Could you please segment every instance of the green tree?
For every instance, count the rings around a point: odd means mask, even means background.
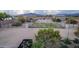
[[[0,20],[4,20],[2,19],[6,18],[11,16],[5,13],[0,12]]]
[[[39,48],[43,47],[44,48],[51,47],[49,48],[54,47],[55,47],[56,44],[60,39],[61,38],[59,34],[59,31],[55,31],[52,29],[42,29],[44,30],[39,30],[37,35],[36,36],[36,40],[33,45],[33,47]]]

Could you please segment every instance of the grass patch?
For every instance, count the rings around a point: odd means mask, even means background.
[[[31,23],[30,25],[29,23],[29,28],[65,28],[63,26],[57,23]]]

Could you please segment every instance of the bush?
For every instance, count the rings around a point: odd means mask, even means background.
[[[67,48],[69,47],[65,44],[61,44],[60,48]]]
[[[64,38],[64,43],[67,44],[71,44],[71,42],[67,37],[65,40]]]
[[[23,23],[18,21],[16,22],[15,22],[11,25],[14,26],[21,26],[22,24]]]
[[[23,23],[25,22],[25,19],[20,19],[19,21]]]
[[[61,19],[53,19],[54,22],[61,22]]]
[[[28,18],[27,21],[28,22],[34,22],[36,21],[32,18]]]
[[[79,44],[79,39],[75,38],[75,40],[73,40],[74,43]]]
[[[19,16],[18,15],[17,20],[23,23],[26,22],[25,18],[23,16]]]
[[[66,23],[69,24],[75,24],[79,23],[75,20],[73,19],[70,19],[66,20]]]
[[[34,46],[37,47],[41,47],[46,48],[50,47],[50,48],[54,46],[58,41],[59,43],[60,38],[61,38],[59,34],[59,31],[55,31],[52,29],[42,29],[44,30],[39,30],[37,35],[36,36],[36,42],[33,43],[35,43]]]
[[[78,37],[79,37],[79,29],[76,29],[78,30],[73,33]]]
[[[42,43],[43,42],[38,41],[36,43],[35,41],[32,45],[32,48],[43,48],[44,47]]]

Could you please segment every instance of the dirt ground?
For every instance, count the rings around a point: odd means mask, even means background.
[[[25,39],[33,39],[34,40],[35,39],[35,35],[38,31],[38,30],[42,28],[28,28],[28,24],[27,23],[25,27],[9,28],[1,29],[0,30],[0,47],[3,48],[17,48],[24,38]],[[70,36],[68,37],[73,40],[75,37],[74,33],[73,35],[74,29],[69,29],[69,34],[68,36],[68,31],[67,33],[68,29],[56,29],[54,30],[59,30],[60,32],[60,34],[63,38],[67,38],[65,37]],[[44,29],[43,27],[42,29]]]

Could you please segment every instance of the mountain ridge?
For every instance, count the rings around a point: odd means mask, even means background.
[[[57,14],[54,15],[53,13],[52,16],[79,16],[79,13],[72,13],[74,14],[68,13],[70,14],[66,13],[61,13]],[[16,16],[46,16],[44,14],[40,14],[34,13],[25,13],[27,14],[22,14]]]

